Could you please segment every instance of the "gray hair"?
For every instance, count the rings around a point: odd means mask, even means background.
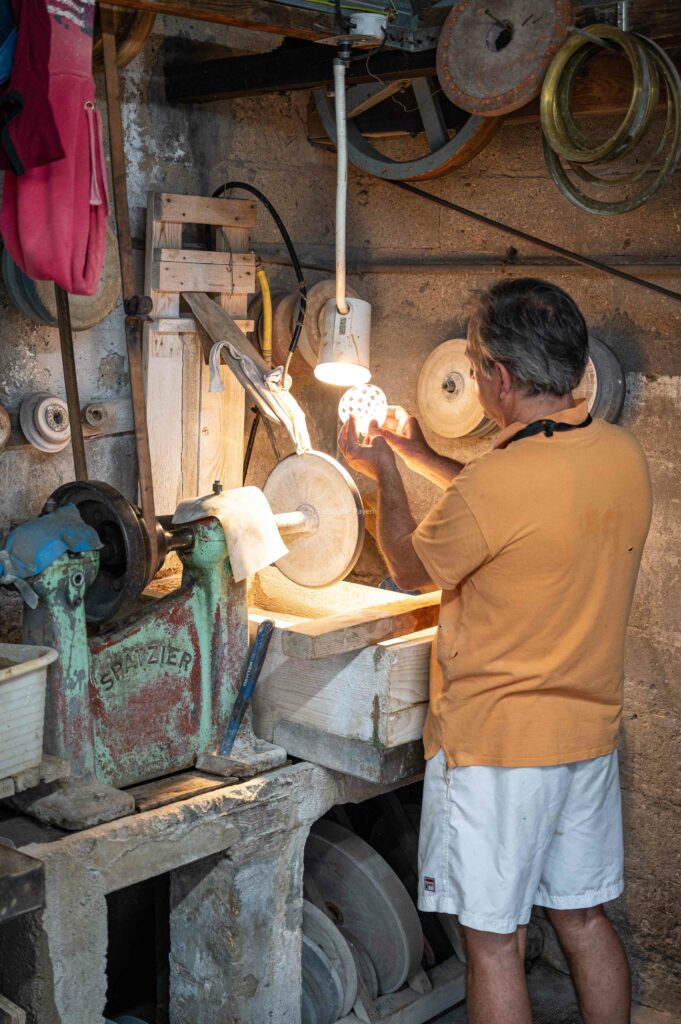
[[[516,385],[528,396],[551,394],[561,396],[573,390],[582,378],[588,358],[588,334],[585,321],[574,300],[561,288],[540,279],[522,278],[501,281],[479,295],[469,322],[468,337],[468,351],[477,372],[489,378],[495,363],[501,363],[507,368]]]

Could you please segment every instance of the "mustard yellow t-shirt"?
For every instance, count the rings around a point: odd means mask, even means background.
[[[525,424],[517,423],[500,433],[495,449],[465,467],[412,536],[414,548],[435,584],[443,589],[439,626],[431,669],[430,708],[423,733],[427,758],[443,747],[449,765],[529,766],[566,763],[608,754],[616,747],[621,714],[625,631],[651,515],[651,488],[646,458],[638,441],[626,430],[597,419],[587,427],[545,437],[543,433],[504,445]],[[586,405],[582,403],[550,418],[576,424],[586,419]]]

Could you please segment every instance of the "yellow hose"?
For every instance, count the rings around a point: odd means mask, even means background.
[[[271,294],[268,279],[265,271],[262,266],[258,266],[256,273],[262,299],[262,336],[261,349],[263,358],[269,367],[271,367],[272,357],[272,307]]]

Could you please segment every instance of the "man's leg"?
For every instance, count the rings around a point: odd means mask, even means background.
[[[531,1024],[531,1012],[524,968],[525,926],[510,934],[497,934],[464,927],[467,959],[467,992],[466,1001],[469,1024]]]
[[[565,910],[545,909],[549,919],[554,928],[570,969],[577,994],[580,1010],[585,1024],[630,1024],[631,985],[629,968],[625,952],[617,933],[608,919],[602,906],[579,910]]]

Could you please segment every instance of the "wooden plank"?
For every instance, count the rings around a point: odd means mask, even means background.
[[[286,578],[276,567],[269,567],[260,571],[252,580],[248,604],[266,611],[298,616],[308,620],[380,605],[389,606],[402,600],[403,594],[345,581],[321,589],[313,589],[299,585]]]
[[[183,432],[181,458],[181,499],[204,493],[199,486],[199,467],[201,400],[204,366],[201,341],[197,333],[181,335],[183,348],[182,359],[182,412]]]
[[[196,322],[193,318],[187,317],[179,317],[177,318],[163,318],[157,319],[154,323],[154,330],[159,334],[172,333],[183,333],[192,334],[197,332]],[[234,321],[237,327],[244,333],[250,333],[254,331],[255,325],[253,320],[243,319],[235,319]]]
[[[268,368],[259,352],[236,326],[234,319],[215,301],[205,294],[196,292],[187,292],[184,296],[196,319],[202,325],[212,342],[223,340],[229,341],[239,352],[250,357],[258,367],[265,372]]]
[[[298,624],[283,631],[282,645],[284,653],[291,657],[302,659],[316,659],[358,650],[375,643],[421,630],[436,625],[439,615],[440,591],[414,597],[404,597],[389,608],[382,605],[352,613],[325,618]]]
[[[336,30],[333,16],[317,11],[307,11],[266,0],[243,0],[236,6],[232,0],[155,0],[116,0],[116,7],[154,12],[246,28],[307,39],[320,39],[332,37]]]
[[[26,1015],[25,1011],[5,997],[0,994],[0,1024],[25,1024],[26,1020]]]
[[[152,289],[164,292],[172,292],[183,293],[187,291],[201,291],[209,293],[227,293],[247,296],[255,290],[255,267],[242,264],[231,266],[205,262],[197,263],[163,262],[154,265],[154,275],[152,279]],[[243,309],[243,315],[246,315],[247,309]]]
[[[159,197],[160,201],[160,220],[167,223],[184,224],[203,224],[217,227],[224,226],[247,229],[256,226],[256,200],[216,198],[178,194],[160,193]],[[180,244],[167,247],[181,249]]]
[[[141,813],[234,784],[239,780],[226,780],[197,771],[191,771],[131,787],[126,791],[134,797],[136,810]]]
[[[254,727],[258,736],[271,741],[278,722],[289,721],[310,727],[321,732],[391,748],[420,738],[428,704],[431,649],[435,630],[429,629],[401,639],[385,641],[359,651],[313,660],[304,660],[288,657],[283,649],[282,640],[287,628],[301,621],[298,616],[250,608],[249,613],[249,630],[254,630],[264,617],[274,618],[275,628],[253,700]]]
[[[220,266],[248,267],[255,268],[255,254],[251,252],[239,252],[181,249],[170,249],[164,248],[157,251],[154,255],[154,262],[168,262],[190,264],[214,264]]]
[[[198,430],[197,425],[186,421],[183,416],[183,382],[184,378],[183,355],[184,351],[183,336],[176,334],[159,335],[153,329],[152,324],[145,332],[145,363],[147,387],[146,400],[156,511],[160,515],[173,514],[183,495],[182,478],[182,454],[186,443],[191,446],[191,436],[197,436]]]
[[[157,335],[153,323],[144,326],[144,352],[146,395],[146,406],[156,511],[160,515],[173,514],[182,493],[182,478],[181,457],[184,429],[190,430],[191,426],[183,422],[182,410],[183,342],[180,333]],[[145,268],[145,291],[152,299],[154,317],[179,317],[179,293],[163,291],[157,287],[154,252],[162,248],[179,249],[182,243],[182,223],[164,223],[162,219],[162,195],[149,191],[147,209]]]

